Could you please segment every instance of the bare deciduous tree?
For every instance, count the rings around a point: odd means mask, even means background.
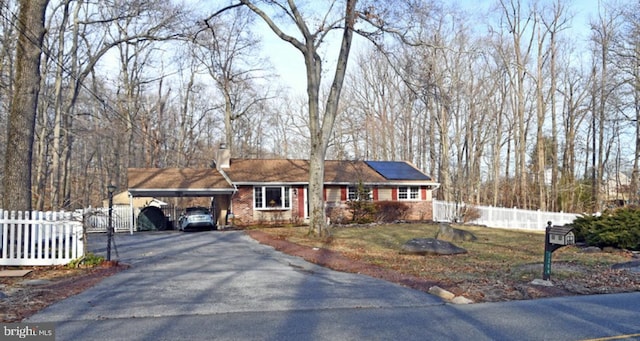
[[[260,7],[258,2],[246,0],[241,0],[236,4],[228,7],[218,12],[218,14],[234,7],[245,6],[259,16],[279,38],[295,47],[303,55],[306,71],[310,141],[309,166],[309,194],[310,232],[314,232],[321,236],[327,233],[326,214],[324,204],[324,162],[328,144],[332,133],[335,120],[338,113],[338,106],[349,57],[354,30],[358,13],[356,9],[357,0],[347,0],[342,6],[337,2],[333,2],[329,9],[340,9],[343,13],[327,12],[318,23],[314,23],[306,16],[304,11],[292,0],[284,2],[268,1],[263,4],[267,7]],[[335,30],[342,31],[342,36],[334,75],[330,85],[330,89],[322,111],[320,105],[320,90],[323,73],[323,61],[318,49],[325,41],[326,35]],[[290,20],[288,24],[294,25],[298,29],[297,33],[301,38],[286,33],[285,25],[279,25],[273,18],[285,18]],[[267,11],[274,11],[278,14],[271,14]]]
[[[623,120],[633,123],[633,155],[631,163],[631,174],[628,191],[628,200],[632,203],[637,203],[640,198],[640,16],[638,11],[640,10],[640,4],[636,3],[632,6],[629,6],[624,12],[625,23],[622,27],[622,37],[616,45],[615,59],[617,65],[625,75],[623,79],[624,95],[628,100],[629,105],[628,109],[629,113],[624,115]]]
[[[605,4],[599,8],[598,17],[591,24],[591,39],[593,44],[592,69],[593,76],[591,88],[591,148],[591,163],[592,207],[594,211],[600,211],[603,207],[602,184],[605,173],[605,168],[612,146],[611,141],[615,140],[615,131],[605,129],[610,124],[617,125],[615,117],[619,111],[617,102],[617,89],[620,84],[618,78],[615,74],[615,70],[612,66],[612,51],[615,40],[619,39],[617,27],[620,25],[621,13],[619,9],[610,7]]]
[[[265,76],[266,63],[259,57],[257,51],[261,50],[260,41],[250,29],[253,24],[254,17],[250,15],[250,10],[242,7],[230,11],[226,11],[205,21],[208,29],[197,34],[194,39],[196,47],[193,52],[195,57],[202,63],[213,80],[223,99],[223,112],[226,144],[233,156],[243,154],[234,143],[235,133],[245,137],[257,132],[255,128],[250,126],[241,132],[234,130],[234,124],[251,113],[265,101],[269,99],[269,86],[261,91],[256,89],[264,87],[257,82],[269,84]]]

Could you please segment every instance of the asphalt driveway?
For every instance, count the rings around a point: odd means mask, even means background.
[[[613,295],[457,306],[451,305],[434,296],[363,275],[343,273],[329,270],[259,244],[240,231],[213,231],[194,233],[160,232],[117,235],[113,258],[132,265],[130,269],[112,276],[82,293],[57,303],[24,321],[28,323],[55,322],[56,340],[496,340],[570,340],[623,335],[640,338],[639,314],[640,294]],[[90,235],[90,250],[104,255],[106,247],[105,235]]]
[[[421,307],[444,304],[437,297],[366,276],[337,272],[306,262],[302,259],[277,252],[270,247],[261,245],[238,230],[188,233],[170,232],[151,232],[132,234],[117,234],[111,257],[133,266],[129,269],[106,279],[98,285],[78,295],[58,303],[32,317],[28,321],[41,321],[56,322],[58,339],[92,339],[106,337],[106,335],[93,335],[86,328],[96,321],[154,318],[184,319],[188,317],[240,313],[266,314],[288,311],[358,309],[405,307]],[[104,254],[106,247],[105,235],[89,235],[90,249],[99,254]],[[67,327],[69,323],[83,328]]]

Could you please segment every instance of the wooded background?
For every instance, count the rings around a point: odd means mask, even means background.
[[[385,13],[385,20],[408,29],[394,39],[381,33],[366,36],[353,49],[327,159],[409,160],[443,185],[436,192],[438,199],[476,204],[571,212],[598,212],[618,199],[637,203],[640,149],[640,4],[636,1],[579,2],[498,0],[473,9],[461,8],[444,1],[419,1],[409,8],[360,3],[373,13]],[[210,167],[220,143],[226,143],[235,158],[309,158],[309,136],[304,89],[288,89],[267,57],[272,46],[261,40],[271,32],[258,32],[257,18],[241,7],[210,17],[221,6],[218,1],[184,4],[173,1],[111,1],[51,0],[47,8],[32,170],[33,209],[56,210],[100,205],[110,180],[124,191],[128,167]],[[0,0],[0,131],[6,132],[10,101],[13,95],[18,12],[17,1]],[[298,6],[311,18],[324,12],[323,6],[312,1]],[[4,164],[7,140],[0,138],[0,159]],[[319,56],[331,61],[332,55]]]

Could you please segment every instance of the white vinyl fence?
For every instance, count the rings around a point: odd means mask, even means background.
[[[109,208],[103,207],[98,208],[84,209],[85,223],[88,232],[106,232],[108,227],[108,222]],[[129,205],[114,205],[112,213],[112,221],[114,232],[128,232],[133,231],[134,225],[132,211]]]
[[[42,266],[67,264],[72,260],[83,256],[84,251],[82,217],[62,212],[21,212],[0,210],[0,265],[9,266]]]
[[[482,225],[497,228],[524,229],[529,230],[540,230],[544,231],[549,221],[558,226],[572,223],[580,214],[556,212],[552,212],[525,210],[513,208],[503,208],[499,207],[468,205],[480,213],[480,218],[467,223]],[[462,215],[467,205],[459,203],[455,203],[433,200],[433,220],[439,222],[450,222],[461,221]]]

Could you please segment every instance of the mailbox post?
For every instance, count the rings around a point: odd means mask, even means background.
[[[544,259],[543,280],[549,280],[551,272],[551,265],[552,253],[556,250],[564,246],[575,244],[575,237],[572,231],[572,228],[563,226],[552,226],[552,222],[548,221],[545,233],[545,244]]]

